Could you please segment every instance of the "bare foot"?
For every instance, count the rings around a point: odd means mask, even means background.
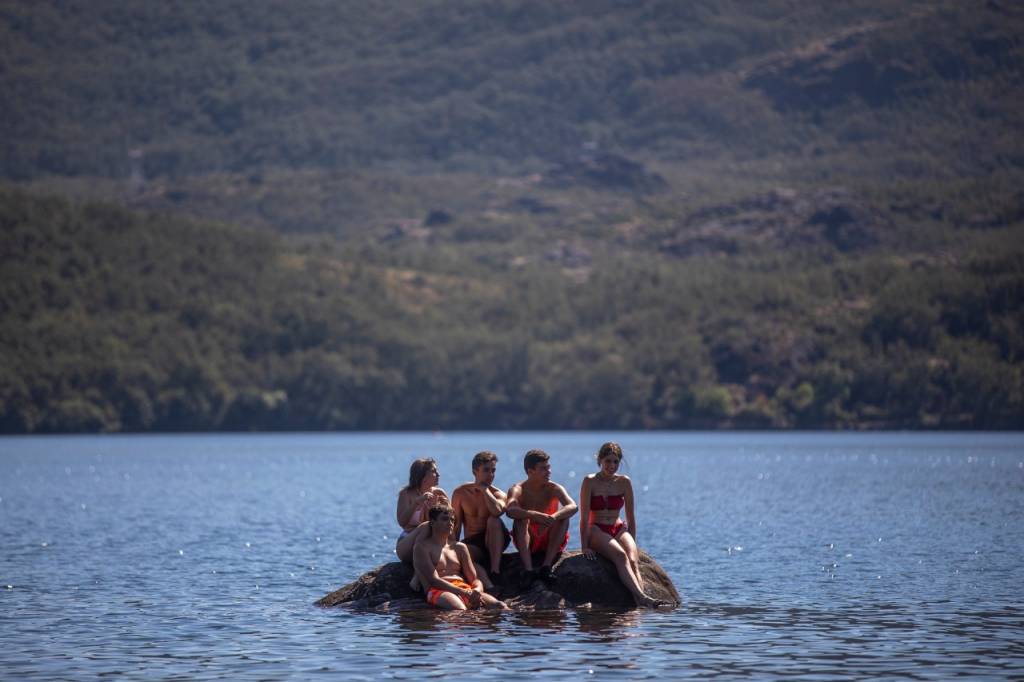
[[[669,606],[669,603],[663,600],[652,598],[645,594],[642,599],[638,601],[638,606],[642,608],[657,609]]]

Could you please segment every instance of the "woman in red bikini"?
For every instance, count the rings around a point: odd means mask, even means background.
[[[657,607],[659,602],[645,594],[639,564],[638,548],[635,540],[636,530],[633,489],[629,477],[617,473],[622,456],[622,449],[617,443],[609,442],[602,445],[597,455],[599,472],[584,477],[580,493],[580,532],[582,553],[589,559],[593,560],[596,553],[608,558],[615,566],[622,582],[632,594],[638,606],[647,607]],[[619,519],[620,511],[625,508],[626,524]]]

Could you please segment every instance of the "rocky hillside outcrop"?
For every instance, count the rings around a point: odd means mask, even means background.
[[[749,247],[768,246],[783,248],[799,245],[829,244],[843,252],[861,249],[876,245],[890,221],[889,216],[844,188],[832,188],[811,192],[800,192],[787,188],[777,188],[766,193],[748,197],[732,203],[703,208],[681,218],[668,233],[659,235],[656,246],[661,252],[681,257],[715,254],[735,254]]]

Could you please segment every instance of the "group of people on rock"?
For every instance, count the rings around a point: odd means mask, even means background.
[[[597,553],[612,561],[621,580],[641,607],[657,607],[662,603],[646,595],[639,565],[632,484],[628,476],[617,473],[624,453],[616,442],[603,443],[597,454],[598,471],[583,478],[578,506],[563,486],[551,481],[550,456],[542,450],[529,450],[523,459],[526,479],[512,486],[507,493],[494,486],[498,457],[491,451],[477,452],[472,461],[473,480],[457,487],[450,498],[438,484],[441,477],[434,459],[416,459],[410,467],[409,482],[398,494],[397,519],[402,531],[395,548],[399,559],[413,564],[415,574],[410,586],[423,591],[429,604],[443,609],[508,608],[493,594],[495,582],[500,580],[503,552],[513,541],[523,566],[524,586],[536,580],[553,582],[552,567],[569,542],[569,519],[579,511],[582,554],[592,561]],[[504,515],[513,521],[511,534],[502,519]],[[620,509],[625,511],[625,523],[620,517]]]

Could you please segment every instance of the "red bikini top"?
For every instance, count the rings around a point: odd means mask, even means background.
[[[619,510],[625,505],[625,497],[622,495],[612,495],[608,496],[592,495],[590,509],[599,511],[604,510]]]

